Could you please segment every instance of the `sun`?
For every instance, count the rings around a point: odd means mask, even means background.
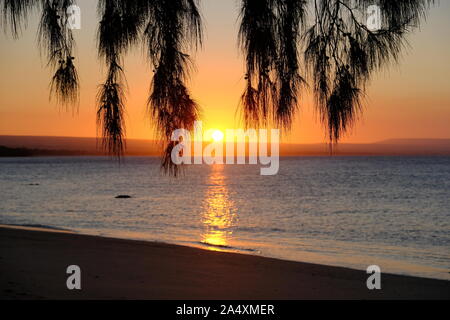
[[[211,136],[214,141],[217,142],[223,141],[224,137],[224,135],[222,131],[218,130],[214,130]]]

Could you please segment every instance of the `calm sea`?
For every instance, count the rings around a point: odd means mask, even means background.
[[[148,157],[131,157],[119,166],[115,161],[100,157],[55,157],[51,158],[0,158],[0,224],[35,225],[64,228],[84,233],[134,239],[154,240],[219,250],[232,251],[286,259],[349,267],[365,270],[369,265],[379,265],[382,271],[450,280],[450,157],[310,157],[281,159],[279,175],[273,176],[259,176],[259,166],[189,166],[182,178],[163,177],[159,170],[159,159]],[[116,195],[130,195],[130,199],[116,199]]]

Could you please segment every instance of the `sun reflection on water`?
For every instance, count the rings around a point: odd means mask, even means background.
[[[223,165],[215,165],[211,167],[211,173],[208,182],[209,185],[206,191],[205,198],[203,202],[203,206],[202,223],[204,227],[201,237],[201,242],[211,246],[210,248],[214,250],[218,250],[229,247],[229,240],[231,239],[236,218],[236,209],[230,195],[226,182],[226,178],[223,171],[224,169]]]

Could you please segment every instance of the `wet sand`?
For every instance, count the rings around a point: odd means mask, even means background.
[[[208,299],[450,299],[450,281],[384,274],[381,277],[382,290],[368,290],[366,286],[367,272],[344,268],[297,262],[233,253],[218,252],[182,246],[151,242],[127,240],[84,235],[62,231],[0,226],[0,298],[5,299]],[[70,265],[78,265],[81,269],[81,290],[68,290],[66,286],[66,268]]]

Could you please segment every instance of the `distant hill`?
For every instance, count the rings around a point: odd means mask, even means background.
[[[79,151],[57,150],[38,149],[18,148],[13,148],[2,146],[0,144],[0,157],[20,157],[43,156],[71,156],[82,155],[83,153]]]
[[[101,140],[94,138],[64,137],[32,136],[0,136],[0,146],[11,148],[34,149],[33,155],[50,155],[107,155],[101,148]],[[145,140],[130,139],[126,141],[127,149],[127,155],[146,155],[155,156],[160,155],[161,146],[155,141]]]
[[[362,144],[338,144],[333,150],[333,154],[338,155],[391,155],[450,155],[450,139],[392,139],[374,143]],[[329,146],[326,144],[294,144],[290,145],[283,145],[280,152],[284,155],[322,155],[329,154]]]
[[[31,156],[33,155],[31,150],[30,149],[22,148],[9,148],[4,146],[0,146],[0,157],[22,157]]]
[[[378,142],[377,143],[377,144],[388,145],[409,145],[416,146],[420,145],[425,146],[432,146],[430,145],[439,146],[447,146],[447,148],[450,144],[450,139],[388,139],[390,140],[385,140]]]
[[[0,136],[0,155],[7,156],[80,155],[106,155],[98,146],[101,142],[94,138],[60,137],[30,136]],[[450,155],[450,139],[392,139],[375,143],[365,144],[340,144],[333,149],[333,155],[364,155],[368,156],[383,155]],[[283,156],[295,156],[299,155],[308,156],[325,156],[330,155],[330,151],[329,147],[326,143],[318,144],[281,144],[279,153]],[[129,139],[125,142],[127,146],[126,155],[131,156],[159,156],[161,153],[161,146],[157,141],[149,140]]]

